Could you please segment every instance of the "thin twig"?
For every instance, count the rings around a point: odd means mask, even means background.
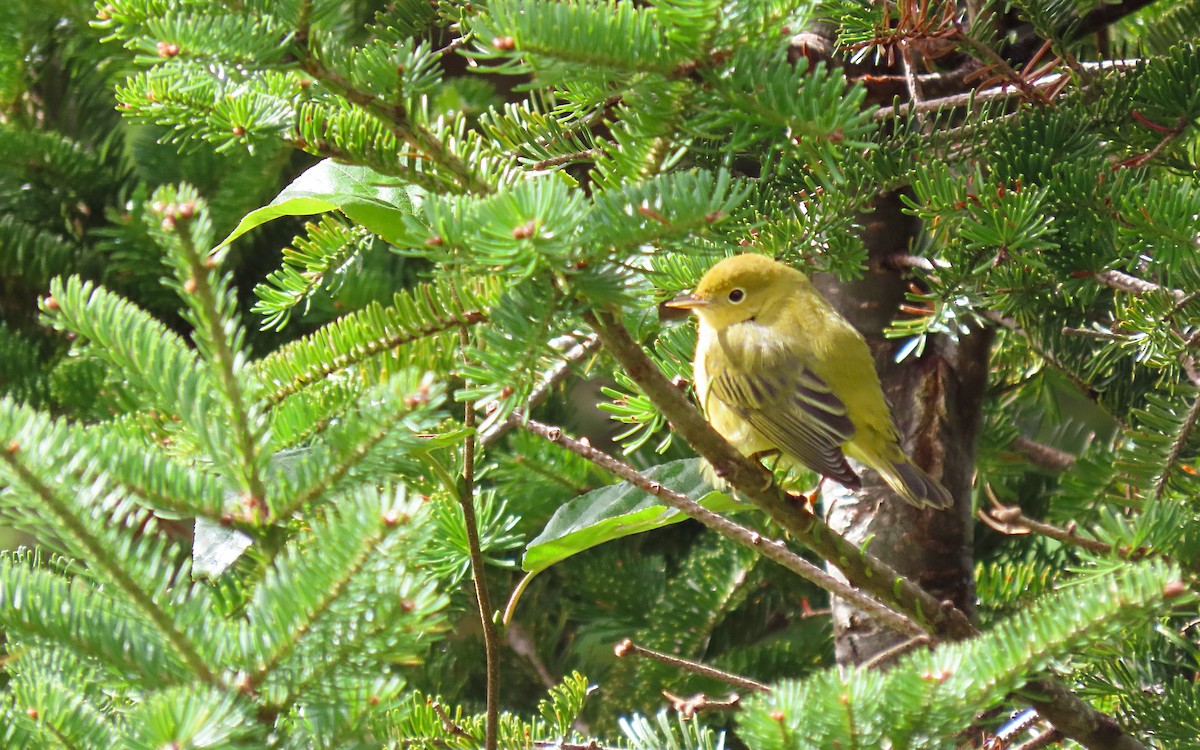
[[[924,100],[920,84],[915,73],[915,66],[911,45],[904,44],[901,48],[901,64],[907,89],[909,94],[910,104],[919,119],[922,110],[921,106]]]
[[[527,430],[569,450],[664,501],[668,505],[680,511],[730,540],[757,551],[765,557],[835,595],[843,598],[892,629],[912,635],[924,634],[924,630],[917,624],[827,573],[823,569],[790,551],[782,541],[770,539],[707,509],[683,495],[642,474],[631,466],[591,446],[564,434],[561,429],[527,418],[522,426]]]
[[[1043,346],[1026,330],[1019,325],[1013,319],[991,310],[984,310],[981,314],[986,319],[1002,327],[1023,338],[1027,346],[1047,364],[1067,378],[1088,400],[1094,403],[1098,403],[1096,389],[1056,356],[1053,352]],[[1116,415],[1105,409],[1109,417],[1122,429],[1126,427],[1125,423]]]
[[[1117,290],[1135,294],[1148,294],[1158,292],[1163,292],[1172,296],[1177,302],[1182,300],[1188,295],[1180,290],[1168,288],[1147,280],[1142,279],[1116,270],[1109,270],[1094,274],[1095,278],[1105,285]]]
[[[1112,554],[1113,550],[1111,545],[1092,539],[1080,536],[1071,531],[1026,517],[1021,508],[1014,506],[1001,506],[990,509],[979,509],[979,518],[991,528],[1006,535],[1017,535],[1035,533],[1102,555]]]
[[[898,116],[904,116],[912,112],[926,112],[1009,99],[1019,96],[1021,92],[1012,85],[998,85],[981,90],[954,94],[922,101],[918,104],[902,103],[895,106],[880,107],[873,114],[874,119],[883,120]],[[1140,61],[1134,59],[1080,63],[1085,70],[1125,70],[1136,66]],[[1050,90],[1069,81],[1069,77],[1061,73],[1048,73],[1034,78],[1028,82],[1035,88]]]
[[[681,719],[687,721],[692,719],[701,712],[708,710],[729,710],[737,708],[740,702],[740,696],[733,692],[723,699],[711,698],[704,694],[699,693],[687,698],[681,697],[664,690],[662,694],[671,702],[671,707],[679,714]]]
[[[596,148],[562,155],[542,160],[533,164],[531,168],[534,172],[544,170],[574,162],[583,161],[593,161],[604,155],[603,150]]]
[[[526,659],[537,674],[539,679],[547,689],[555,687],[559,681],[554,678],[537,652],[535,644],[526,631],[517,622],[509,622],[505,630],[506,640],[511,650],[516,654]]]
[[[926,636],[916,636],[889,648],[877,654],[862,665],[862,669],[877,669],[903,656],[920,647],[932,644],[934,640]]]
[[[441,704],[436,701],[430,701],[429,704],[441,723],[444,730],[451,734],[451,735],[477,741],[477,738],[472,735],[451,719]]]
[[[1023,435],[1018,435],[1013,441],[1012,445],[1026,456],[1032,463],[1041,468],[1056,472],[1062,472],[1072,467],[1077,459],[1074,455],[1052,446],[1034,440]]]
[[[463,473],[458,499],[462,510],[470,555],[470,560],[485,649],[486,695],[485,750],[496,750],[498,741],[499,703],[499,655],[496,630],[489,590],[485,578],[485,563],[482,552],[474,503],[474,473],[476,442],[475,427],[476,421],[474,400],[467,400],[464,409],[464,426],[467,431],[463,452]],[[465,365],[470,341],[469,330],[464,326],[460,331],[460,343]]]
[[[1060,330],[1064,336],[1090,339],[1104,341],[1125,341],[1127,337],[1112,332],[1092,329],[1065,326]]]
[[[1060,744],[1064,738],[1061,732],[1051,729],[1043,732],[1037,736],[1020,745],[1012,749],[1015,750],[1040,750],[1054,744]]]
[[[1134,120],[1164,134],[1162,138],[1149,152],[1121,162],[1121,166],[1133,168],[1141,167],[1150,161],[1163,151],[1167,146],[1185,132],[1190,121],[1187,115],[1182,116],[1170,127],[1162,126],[1149,120],[1136,109],[1131,112]]]
[[[1050,104],[1051,100],[1050,96],[1029,81],[1020,73],[1013,69],[1010,64],[988,45],[976,40],[964,31],[960,31],[955,37],[956,41],[973,53],[981,60],[986,59],[991,69],[998,70],[1003,78],[1019,89],[1028,100],[1035,100],[1042,104]]]
[[[742,689],[757,692],[769,692],[771,688],[766,684],[710,666],[640,646],[627,637],[614,646],[614,653],[619,659],[631,655],[637,655],[699,675],[718,680]]]

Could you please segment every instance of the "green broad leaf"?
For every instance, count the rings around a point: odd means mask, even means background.
[[[414,212],[414,199],[419,200],[419,189],[366,167],[341,164],[327,158],[305,171],[283,190],[268,205],[250,212],[219,245],[223,247],[252,229],[280,217],[310,215],[336,210],[388,241],[397,240],[403,217]]]
[[[687,519],[686,515],[664,504],[654,496],[626,482],[621,482],[580,495],[558,509],[539,536],[530,542],[522,562],[523,571],[537,573],[562,560],[603,543],[634,534],[664,527]],[[710,510],[717,512],[744,510],[751,507],[734,500],[725,493],[714,491],[701,474],[702,459],[683,459],[662,464],[646,472],[648,476],[668,488],[686,495]]]

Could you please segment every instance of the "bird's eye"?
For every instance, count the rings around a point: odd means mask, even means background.
[[[741,289],[734,289],[729,292],[728,297],[729,301],[733,303],[740,303],[744,299],[745,295],[744,291]]]

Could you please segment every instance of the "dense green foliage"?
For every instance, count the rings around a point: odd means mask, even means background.
[[[775,0],[441,0],[47,1],[8,8],[0,23],[0,515],[14,542],[0,562],[0,745],[15,748],[473,748],[485,745],[487,678],[476,585],[486,583],[497,622],[501,748],[956,747],[997,731],[1031,697],[1020,688],[1049,672],[1147,747],[1194,747],[1200,650],[1193,585],[1200,557],[1200,361],[1200,1],[1162,2],[1090,27],[1100,2],[902,2]],[[890,330],[915,359],[929,339],[996,330],[972,504],[1016,503],[1049,534],[979,532],[977,585],[982,636],[902,656],[890,670],[833,668],[827,593],[746,548],[688,522],[603,468],[521,427],[527,415],[607,445],[651,478],[768,537],[780,532],[761,512],[705,485],[690,448],[672,436],[660,409],[596,342],[594,312],[614,313],[668,378],[689,378],[694,327],[660,317],[658,303],[688,289],[715,259],[747,248],[847,280],[868,270],[860,223],[877,195],[896,190],[925,231],[904,259],[913,285]],[[719,704],[730,686],[612,649],[623,640],[766,682],[772,688],[682,722],[663,706],[701,692]],[[905,96],[948,78],[977,98],[892,106],[866,71],[887,74]],[[837,47],[828,61],[792,37],[820,20]],[[512,620],[498,622],[514,589]]]

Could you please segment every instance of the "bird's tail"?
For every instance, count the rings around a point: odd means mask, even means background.
[[[899,461],[888,461],[879,469],[879,473],[889,486],[915,507],[930,507],[943,510],[953,504],[953,499],[948,491],[938,482],[930,477],[904,455]]]

